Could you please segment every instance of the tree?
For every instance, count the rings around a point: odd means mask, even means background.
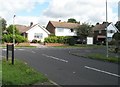
[[[87,23],[84,23],[78,27],[77,30],[77,36],[78,36],[83,39],[86,39],[88,37],[86,36],[91,36],[92,34],[92,26]]]
[[[13,34],[13,28],[15,32],[15,34],[21,35],[20,34],[19,30],[17,30],[17,28],[15,26],[11,25],[7,28],[8,35],[9,34]]]
[[[6,28],[6,24],[7,26],[6,21],[4,18],[0,18],[0,20],[2,27],[2,33]]]
[[[70,19],[69,18],[67,22],[72,23],[79,23],[75,20],[77,19],[71,18]]]
[[[113,36],[114,39],[116,40],[120,40],[120,25],[120,21],[117,21],[115,25],[116,27],[119,31],[119,32],[117,31]]]

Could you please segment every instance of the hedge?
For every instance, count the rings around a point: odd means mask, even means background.
[[[2,41],[4,44],[4,42],[8,43],[12,43],[13,41],[13,35],[11,34],[4,34],[2,37]],[[15,42],[18,43],[27,42],[27,39],[20,35],[15,35]]]
[[[45,41],[43,42],[50,43],[61,43],[68,44],[69,42],[70,45],[74,45],[75,44],[75,40],[73,40],[74,38],[71,36],[52,36],[45,38]],[[71,44],[71,37],[72,39],[73,41],[72,42]]]

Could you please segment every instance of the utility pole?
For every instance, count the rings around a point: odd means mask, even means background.
[[[108,15],[107,12],[107,0],[106,1],[106,57],[108,57],[108,39],[107,32],[108,34],[107,25],[108,25],[107,20]]]
[[[16,15],[14,15],[13,18],[13,43],[15,46],[15,22],[14,24]]]

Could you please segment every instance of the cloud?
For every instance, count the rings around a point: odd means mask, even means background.
[[[14,14],[16,14],[18,12],[27,12],[25,11],[29,12],[31,11],[36,7],[34,6],[38,3],[41,4],[45,2],[46,1],[48,0],[9,0],[3,1],[5,0],[0,0],[0,4],[1,2],[0,7],[0,16],[4,18],[8,21],[8,24],[11,24],[12,23],[11,19],[12,20]],[[24,18],[23,16],[22,20]]]
[[[95,24],[97,22],[101,22],[105,21],[106,17],[105,12],[105,1],[107,0],[9,0],[3,1],[5,0],[0,0],[1,5],[0,6],[0,16],[6,19],[8,24],[8,25],[13,23],[13,15],[16,14],[16,17],[15,20],[16,24],[20,24],[29,25],[29,24],[31,21],[35,23],[39,22],[43,25],[45,25],[47,24],[49,20],[58,21],[58,20],[67,21],[67,19],[71,18],[75,18],[77,21],[84,22],[88,22],[92,24]],[[118,1],[120,0],[108,0],[108,21],[113,22],[115,23],[118,19],[117,12],[115,12],[115,9],[117,9]],[[39,16],[31,16],[30,14],[26,15],[19,15],[20,12],[20,14],[26,12],[34,12],[34,9],[37,3],[38,5],[38,3],[42,5],[42,4],[46,2],[50,3],[49,4],[47,8],[46,8],[42,11],[41,12]],[[19,13],[17,14],[15,13]]]
[[[85,22],[92,22],[92,23],[105,21],[106,13],[105,8],[106,10],[105,1],[106,0],[52,0],[50,3],[49,7],[45,10],[43,14],[48,17],[57,18],[66,18],[73,17],[77,18],[77,20]],[[117,7],[118,0],[109,0],[108,3],[108,20],[111,21],[115,22],[117,18],[117,13],[114,13],[113,11],[113,7],[116,8],[114,7],[118,8]]]

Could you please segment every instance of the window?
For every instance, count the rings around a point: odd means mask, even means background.
[[[35,33],[34,36],[34,38],[39,39],[43,38],[43,34],[41,33]]]
[[[57,28],[57,32],[64,32],[64,28]]]
[[[115,33],[115,31],[113,30],[108,31],[111,33]]]
[[[99,34],[103,33],[101,32],[103,31],[99,30]]]

